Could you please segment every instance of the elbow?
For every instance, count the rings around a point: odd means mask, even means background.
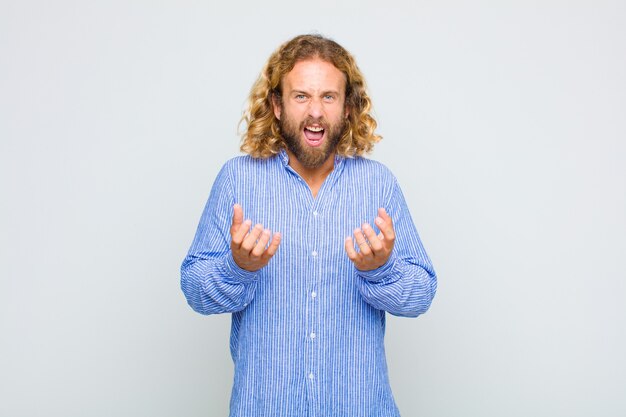
[[[426,313],[429,309],[436,293],[437,285],[437,280],[435,274],[428,273],[425,280],[412,291],[406,293],[395,311],[390,311],[390,313],[397,316],[414,318]]]
[[[192,309],[195,312],[203,315],[207,315],[216,314],[200,304],[194,301],[188,299],[188,304]]]
[[[184,264],[181,270],[181,289],[186,299],[189,306],[196,312],[203,315],[218,314],[227,311],[219,303],[214,300],[206,290],[204,281],[202,276],[197,273],[193,268],[186,268]]]
[[[427,312],[429,309],[432,302],[432,298],[428,300],[423,300],[418,303],[412,303],[404,305],[400,305],[396,310],[390,310],[389,312],[393,315],[401,317],[415,318]]]
[[[189,276],[188,271],[181,270],[181,289],[189,306],[196,312],[205,315],[213,314],[212,313],[203,299],[201,286],[198,281]]]
[[[246,291],[246,286],[239,284],[230,284],[206,277],[197,273],[192,269],[187,269],[183,267],[181,270],[181,289],[186,299],[188,304],[195,312],[206,315],[236,312],[247,307],[249,295]]]
[[[417,303],[411,303],[399,306],[397,310],[393,311],[388,311],[393,315],[401,317],[414,318],[426,313],[429,309],[432,302],[432,298],[428,300],[423,300]]]

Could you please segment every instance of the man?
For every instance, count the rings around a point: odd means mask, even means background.
[[[361,157],[381,138],[374,133],[376,123],[369,113],[371,105],[362,75],[351,55],[337,43],[317,35],[303,35],[284,43],[271,57],[251,91],[242,148],[248,154],[228,161],[217,176],[191,247],[181,267],[181,286],[191,308],[203,314],[232,313],[231,352],[236,370],[230,406],[230,416],[351,416],[399,416],[389,385],[383,344],[386,312],[400,316],[416,316],[428,310],[436,289],[435,273],[419,239],[397,181],[382,164]]]

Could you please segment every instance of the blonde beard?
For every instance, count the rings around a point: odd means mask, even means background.
[[[314,119],[308,118],[301,123],[298,129],[290,117],[282,117],[279,121],[279,126],[283,140],[287,148],[304,167],[311,169],[318,168],[324,164],[335,150],[342,137],[346,127],[346,121],[345,116],[341,118],[338,124],[331,125],[322,119]],[[302,134],[305,126],[314,123],[323,126],[327,137],[326,142],[318,148],[309,147],[303,144]]]

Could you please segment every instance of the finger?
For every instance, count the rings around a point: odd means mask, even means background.
[[[265,253],[268,258],[271,258],[276,252],[281,242],[282,237],[280,233],[276,232],[273,236],[271,241]]]
[[[233,207],[233,217],[231,229],[231,235],[233,235],[239,228],[243,222],[243,210],[241,206],[242,205],[236,204]]]
[[[260,224],[256,224],[245,238],[241,244],[241,248],[249,253],[256,245],[256,243],[260,236],[263,231],[263,226]]]
[[[379,208],[378,212],[379,216],[374,220],[381,232],[383,238],[392,242],[395,238],[395,232],[393,226],[393,222],[390,216],[389,216],[384,208]]]
[[[380,238],[376,234],[373,228],[369,224],[365,223],[362,227],[364,233],[368,241],[371,248],[374,253],[383,249],[383,244]]]
[[[240,247],[245,237],[249,233],[252,222],[248,219],[240,224],[238,229],[232,232],[232,242],[236,247]]]
[[[385,208],[381,207],[378,210],[378,215],[384,219],[386,221],[391,222],[392,220],[390,216],[387,212]]]
[[[265,251],[267,243],[268,243],[271,236],[271,231],[270,233],[269,229],[264,229],[266,230],[263,230],[256,244],[253,248],[251,252],[251,256],[256,257],[260,257]]]
[[[344,247],[347,254],[350,260],[354,262],[358,260],[358,253],[356,252],[352,238],[348,236],[348,237],[345,238]]]
[[[371,255],[371,249],[367,240],[365,236],[360,228],[356,228],[353,233],[361,254],[365,256]]]

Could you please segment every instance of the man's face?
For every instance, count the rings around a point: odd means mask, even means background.
[[[346,77],[333,64],[316,58],[298,62],[290,72],[283,77],[282,84],[282,101],[274,100],[274,112],[279,121],[281,133],[288,149],[303,166],[309,169],[315,169],[321,167],[333,153],[343,133],[346,124],[345,93]]]

